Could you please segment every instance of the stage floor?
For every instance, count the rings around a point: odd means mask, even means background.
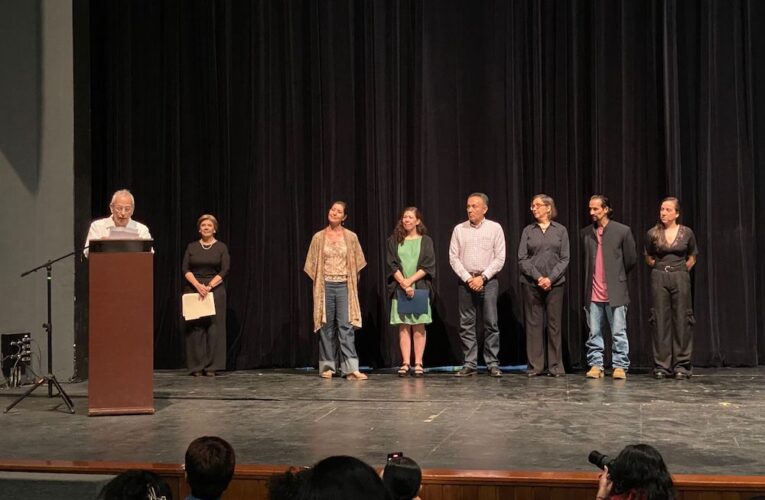
[[[179,371],[155,371],[156,414],[141,416],[87,417],[87,383],[63,384],[75,403],[76,414],[69,414],[59,398],[48,399],[44,386],[0,418],[0,459],[128,461],[182,463],[186,445],[200,435],[219,435],[234,444],[238,463],[308,465],[331,454],[351,454],[379,467],[389,451],[401,451],[417,460],[423,468],[574,471],[593,470],[586,458],[593,448],[612,456],[628,443],[650,442],[662,452],[672,473],[756,475],[765,473],[765,368],[698,369],[691,381],[655,380],[647,374],[630,374],[628,381],[587,380],[581,372],[558,379],[507,374],[499,380],[482,375],[461,380],[446,374],[429,374],[423,379],[401,378],[389,373],[371,373],[369,381],[323,380],[314,372],[283,370],[237,371],[214,378],[193,378]],[[1,389],[0,404],[7,406],[23,389]]]

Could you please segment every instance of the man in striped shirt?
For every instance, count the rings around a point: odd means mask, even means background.
[[[476,322],[477,308],[482,307],[485,338],[484,343],[484,359],[491,377],[501,377],[502,373],[499,367],[500,334],[497,322],[497,310],[498,282],[495,275],[503,268],[505,257],[505,239],[501,225],[485,218],[488,207],[488,196],[483,193],[472,193],[467,200],[467,210],[468,220],[455,226],[451,239],[449,253],[450,265],[459,278],[460,284],[458,293],[460,321],[460,337],[463,345],[464,361],[462,369],[457,373],[458,377],[472,376],[477,373],[477,353]]]

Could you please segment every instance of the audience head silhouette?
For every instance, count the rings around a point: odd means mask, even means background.
[[[272,480],[269,485],[269,499],[276,500],[352,500],[358,499],[371,500],[392,500],[381,479],[372,467],[356,458],[348,456],[333,456],[322,460],[312,467],[296,473],[292,470]]]
[[[115,477],[105,485],[98,496],[98,500],[172,500],[172,494],[167,483],[157,475],[151,472],[142,470],[129,470],[120,474]]]
[[[418,464],[411,458],[404,456],[397,456],[389,459],[383,471],[383,482],[391,494],[394,500],[411,500],[418,497],[421,485],[422,473]]]
[[[185,454],[185,463],[186,479],[191,489],[192,496],[201,500],[216,500],[221,496],[228,486],[233,476],[235,464],[235,454],[231,445],[223,439],[215,436],[203,436],[191,442]]]
[[[639,498],[647,500],[672,500],[674,496],[673,483],[670,474],[660,453],[650,445],[643,444],[627,445],[608,467],[608,473],[613,484],[611,495],[626,495],[632,492]]]

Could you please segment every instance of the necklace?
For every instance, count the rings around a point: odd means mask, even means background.
[[[201,247],[205,250],[208,250],[215,244],[216,240],[212,240],[212,242],[207,245],[206,246],[202,239],[201,241],[200,239],[200,243]]]

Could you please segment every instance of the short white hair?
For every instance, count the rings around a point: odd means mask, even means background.
[[[115,202],[116,198],[121,196],[128,197],[130,198],[133,208],[135,208],[135,202],[134,197],[130,191],[126,189],[120,189],[114,193],[111,199],[110,206],[112,206]]]

